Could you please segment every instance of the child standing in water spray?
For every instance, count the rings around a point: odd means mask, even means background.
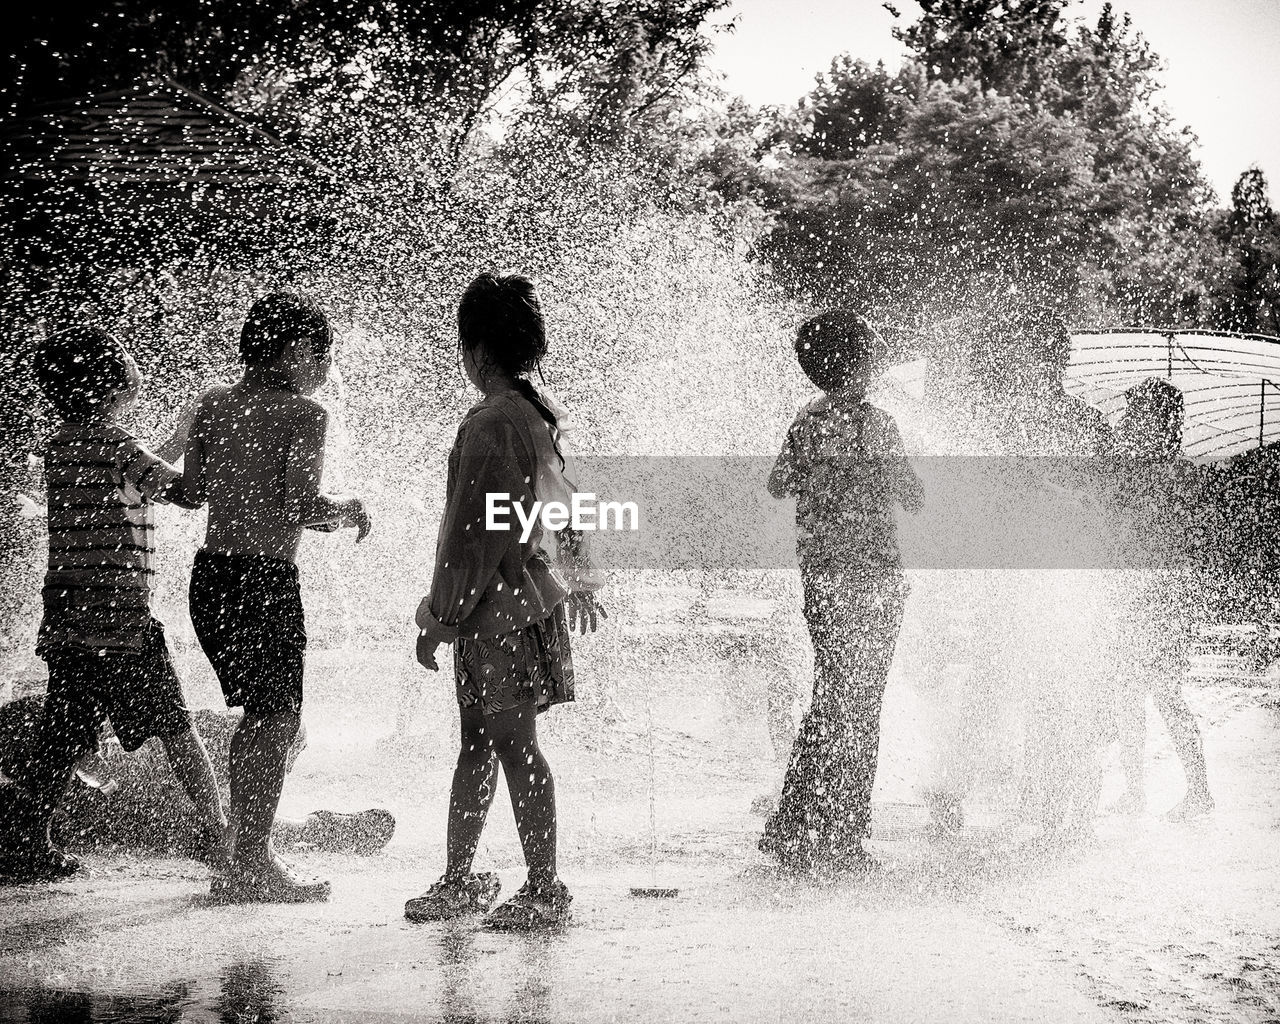
[[[875,865],[860,843],[869,832],[871,793],[876,773],[881,705],[903,613],[906,590],[892,509],[897,504],[913,514],[923,506],[923,487],[909,464],[896,423],[889,414],[865,401],[867,387],[883,359],[884,343],[862,317],[848,310],[830,310],[806,322],[798,330],[795,347],[801,369],[824,393],[801,408],[789,431],[768,483],[774,498],[795,497],[805,615],[813,643],[815,663],[814,694],[791,751],[779,806],[767,822],[759,846],[786,867],[805,873],[869,869]]]
[[[494,793],[498,764],[503,768],[528,869],[527,883],[509,900],[486,915],[485,927],[515,931],[553,927],[567,922],[571,895],[557,876],[555,795],[551,770],[536,740],[536,716],[552,705],[574,699],[569,634],[575,623],[595,631],[600,610],[592,593],[599,584],[588,575],[561,572],[567,562],[554,554],[570,538],[535,527],[523,541],[518,530],[488,529],[488,495],[531,511],[535,500],[558,499],[573,487],[564,479],[558,408],[528,381],[547,352],[543,315],[533,284],[523,276],[479,274],[464,292],[458,308],[459,351],[468,379],[484,396],[465,416],[449,457],[446,502],[430,592],[417,611],[419,663],[435,671],[438,645],[453,643],[456,693],[460,709],[461,743],[451,789],[447,830],[447,865],[444,875],[420,896],[406,902],[405,916],[412,921],[443,920],[490,909],[500,889],[496,873],[471,873],[473,859]]]
[[[1201,732],[1181,690],[1195,627],[1205,620],[1205,589],[1195,577],[1194,552],[1187,541],[1197,516],[1197,480],[1194,467],[1181,453],[1184,407],[1182,392],[1166,380],[1152,377],[1125,391],[1127,407],[1117,431],[1121,454],[1115,504],[1133,542],[1141,547],[1159,546],[1143,556],[1152,564],[1129,574],[1124,613],[1125,642],[1122,646],[1119,728],[1126,788],[1115,809],[1124,813],[1139,813],[1145,809],[1143,762],[1146,728],[1145,695],[1150,692],[1171,737],[1187,779],[1185,798],[1166,815],[1174,821],[1206,814],[1215,807],[1208,784]]]
[[[63,422],[45,447],[44,471],[48,492],[49,555],[37,652],[49,665],[49,681],[30,756],[22,764],[5,763],[13,751],[0,749],[0,765],[24,782],[23,808],[0,833],[0,873],[13,881],[49,880],[74,874],[79,863],[51,843],[49,827],[81,757],[98,749],[98,731],[108,717],[123,749],[132,753],[151,737],[159,738],[171,767],[197,811],[202,846],[217,860],[224,851],[226,826],[208,754],[195,730],[169,654],[163,625],[150,614],[155,566],[154,505],[171,502],[184,504],[182,473],[140,445],[119,423],[138,396],[143,379],[132,356],[117,340],[99,329],[78,328],[55,334],[39,346],[32,359],[40,387]]]
[[[233,855],[227,874],[215,877],[211,895],[228,902],[302,902],[328,899],[328,881],[302,879],[277,857],[269,840],[288,764],[288,752],[300,724],[306,637],[296,558],[304,527],[354,526],[361,541],[372,525],[360,498],[325,495],[320,489],[328,414],[311,396],[325,381],[331,366],[332,330],[323,312],[309,298],[278,292],[257,300],[250,310],[240,337],[240,354],[246,370],[240,383],[211,390],[200,398],[186,447],[185,478],[188,500],[209,506],[205,545],[195,554],[188,605],[196,635],[220,682],[228,706],[245,708],[232,739],[229,758]]]

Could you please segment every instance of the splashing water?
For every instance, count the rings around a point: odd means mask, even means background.
[[[141,355],[151,386],[137,419],[142,437],[155,437],[174,408],[211,381],[230,377],[232,340],[249,296],[283,281],[318,295],[338,324],[337,361],[323,396],[332,409],[326,486],[364,494],[374,509],[378,528],[358,549],[345,533],[308,536],[302,553],[316,694],[350,705],[336,730],[351,740],[389,734],[447,750],[454,716],[449,689],[424,680],[408,653],[413,609],[429,584],[449,444],[473,393],[457,362],[453,308],[464,284],[478,269],[518,269],[537,280],[551,333],[546,382],[574,413],[569,442],[579,455],[637,460],[674,456],[772,458],[796,408],[810,391],[791,356],[791,332],[807,310],[779,297],[764,268],[748,257],[755,227],[733,216],[635,200],[644,183],[550,166],[520,175],[478,167],[421,205],[367,197],[340,209],[344,233],[318,257],[291,268],[267,255],[243,268],[210,267],[200,256],[120,277],[97,301]],[[918,557],[890,694],[877,799],[915,802],[952,778],[1007,811],[1027,787],[1028,741],[1041,743],[1041,774],[1068,774],[1091,755],[1066,741],[1080,733],[1080,708],[1097,703],[1106,692],[1109,589],[1087,571],[983,567],[980,554],[963,568]],[[664,757],[678,757],[677,733],[705,702],[705,747],[771,763],[769,716],[794,718],[805,702],[811,672],[794,565],[787,544],[777,561],[703,567],[654,561],[618,577],[605,598],[616,610],[606,633],[582,641],[580,707],[551,718],[549,728],[597,750],[632,742],[655,701]],[[1023,492],[1025,479],[979,494],[971,483],[952,492],[947,460],[979,459],[999,450],[986,432],[889,378],[873,397],[896,415],[932,495],[922,517],[900,523],[909,562],[967,506],[971,522],[1021,505],[1024,521],[1046,506]],[[199,700],[214,703],[218,693],[188,631],[185,578],[202,531],[201,517],[170,511],[161,520],[158,613],[170,626],[183,670]],[[15,669],[28,662],[36,614],[29,604],[10,648]],[[1074,508],[1060,504],[1042,530],[1065,534],[1079,528]],[[704,502],[713,510],[734,500],[716,481]],[[686,529],[683,544],[696,549],[705,539]],[[993,532],[975,531],[975,549]]]
[[[574,413],[569,443],[584,456],[772,456],[794,410],[810,390],[790,355],[790,332],[803,311],[778,299],[761,269],[747,259],[742,229],[695,213],[642,211],[623,221],[589,218],[565,228],[570,213],[589,206],[591,196],[578,191],[529,211],[505,198],[507,183],[478,181],[467,211],[403,211],[404,222],[366,224],[345,267],[311,271],[305,284],[327,301],[339,321],[337,360],[322,397],[332,409],[325,486],[366,496],[375,510],[377,530],[357,549],[345,533],[308,536],[302,556],[310,623],[312,662],[356,709],[342,727],[353,734],[424,735],[444,745],[453,716],[447,694],[425,698],[418,670],[406,656],[412,611],[429,584],[435,529],[443,503],[445,457],[457,422],[473,395],[456,360],[450,310],[468,275],[484,267],[521,269],[538,281],[551,333],[546,382]],[[910,720],[910,703],[934,704],[937,723],[957,713],[971,720],[979,707],[1004,727],[977,740],[1005,753],[1006,776],[1016,777],[1029,713],[1047,679],[1081,678],[1101,648],[1090,640],[1106,610],[1095,582],[1077,574],[917,571],[894,679],[916,693],[897,711],[891,699],[879,796],[914,801],[933,785],[928,775],[966,773],[943,765],[964,755],[936,753],[930,768],[919,752],[958,744],[954,729],[894,728],[894,714]],[[612,633],[584,641],[584,667],[591,682],[566,728],[581,740],[599,713],[634,725],[651,711],[632,690],[649,671],[654,640],[677,632],[682,665],[673,665],[670,700],[711,664],[724,677],[720,713],[734,722],[759,719],[743,736],[720,738],[759,756],[770,681],[740,682],[727,652],[748,650],[791,691],[788,715],[804,706],[809,667],[793,567],[781,564],[702,571],[654,567],[616,582],[607,598],[617,606]],[[197,266],[158,273],[167,311],[163,360],[152,363],[150,399],[138,416],[143,425],[201,386],[209,335],[183,319],[205,307],[182,299],[208,284]],[[201,517],[169,512],[160,525],[159,615],[169,624],[191,686],[211,703],[217,694],[186,625],[185,578],[202,530]],[[978,680],[952,691],[927,681],[940,629],[952,647],[987,643],[992,626],[957,612],[997,607],[1015,635],[981,671],[1001,677],[999,687]],[[875,397],[898,415],[913,455],[956,455],[956,424],[887,381]],[[945,497],[903,531],[926,536],[945,519]],[[980,672],[963,653],[936,666],[947,674]],[[540,217],[548,229],[505,234],[503,223]],[[230,296],[215,333],[230,335],[236,306]],[[355,273],[381,254],[386,258],[370,280]],[[970,436],[962,453],[987,451],[985,439]],[[480,230],[467,213],[493,206]],[[1069,707],[1045,730],[1067,729]],[[709,494],[710,507],[730,496]]]

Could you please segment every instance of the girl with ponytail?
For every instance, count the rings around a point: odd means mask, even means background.
[[[449,458],[446,508],[440,530],[432,585],[417,612],[419,663],[435,671],[437,646],[451,642],[462,735],[448,812],[446,871],[426,892],[405,904],[409,920],[440,920],[489,910],[500,891],[496,873],[472,873],[472,862],[494,792],[499,765],[505,776],[528,869],[528,881],[513,897],[484,917],[485,927],[514,930],[552,927],[566,922],[571,896],[556,871],[556,812],[552,772],[537,743],[536,716],[554,704],[573,700],[573,670],[568,637],[574,625],[594,630],[602,612],[593,595],[600,583],[582,561],[580,538],[570,539],[536,525],[525,539],[518,530],[488,529],[488,494],[498,494],[531,512],[534,502],[573,491],[565,477],[558,406],[530,382],[547,353],[544,319],[533,283],[523,276],[483,273],[464,292],[458,308],[459,353],[466,375],[483,397],[465,416]],[[576,558],[561,557],[560,551],[573,548]]]

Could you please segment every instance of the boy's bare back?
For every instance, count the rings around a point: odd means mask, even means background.
[[[323,468],[327,413],[321,404],[271,380],[256,380],[251,377],[233,386],[213,389],[201,396],[187,446],[185,472],[189,498],[209,504],[205,547],[211,551],[295,561],[303,528],[318,521],[316,508]]]

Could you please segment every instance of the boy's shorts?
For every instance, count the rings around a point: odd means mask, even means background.
[[[196,553],[189,590],[189,609],[196,635],[218,678],[228,707],[244,706],[245,712],[260,715],[283,713],[300,714],[303,700],[303,671],[306,637],[297,566],[292,562],[255,555],[233,555],[202,550]]]
[[[109,719],[118,740],[125,751],[134,751],[151,737],[166,738],[191,728],[191,717],[169,653],[162,624],[153,618],[149,622],[142,648],[98,650],[67,645],[48,647],[41,652],[49,668],[47,715],[50,728],[65,735],[66,743],[81,754],[97,748],[98,732],[104,719]]]
[[[545,619],[495,638],[479,639],[460,636],[456,642],[454,659],[456,694],[460,708],[478,707],[486,715],[532,704],[541,712],[552,705],[574,700],[574,674],[563,602]]]

